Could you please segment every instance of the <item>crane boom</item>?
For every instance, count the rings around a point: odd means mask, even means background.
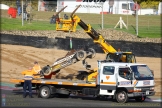
[[[113,53],[118,52],[109,44],[108,44],[101,34],[97,33],[91,26],[90,24],[86,25],[81,19],[79,23],[78,21],[78,25],[83,28],[86,33],[92,38],[94,43],[99,44],[102,48],[102,50],[106,53],[110,52]]]
[[[56,30],[59,31],[66,31],[64,32],[70,31],[75,32],[76,30],[77,25],[78,25],[92,38],[94,43],[100,45],[103,51],[107,54],[106,56],[106,60],[109,60],[110,59],[114,61],[115,62],[129,62],[134,63],[136,62],[135,57],[135,55],[131,52],[124,52],[118,51],[107,42],[106,41],[102,35],[97,32],[97,31],[92,28],[90,24],[87,24],[82,21],[84,20],[81,20],[81,18],[74,14],[80,6],[80,4],[72,13],[70,16],[70,19],[64,20],[66,19],[60,18],[58,23],[56,20]]]

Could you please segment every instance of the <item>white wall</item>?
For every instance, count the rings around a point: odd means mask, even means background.
[[[0,9],[4,10],[8,10],[9,8],[10,7],[4,4],[0,4]]]
[[[154,9],[139,9],[138,14],[139,15],[151,15],[156,14]]]
[[[69,7],[65,8],[64,12],[71,12],[79,5],[81,5],[79,9],[75,12],[78,13],[93,13],[100,14],[102,11],[102,3],[104,3],[103,6],[103,12],[108,13],[109,9],[109,0],[107,0],[104,2],[93,2],[95,1],[89,2],[83,2],[83,0],[58,0],[57,4],[58,8],[58,10],[57,11],[61,9],[61,7],[67,6]],[[113,13],[114,14],[127,14],[126,9],[122,9],[122,3],[129,3],[134,1],[130,0],[114,0]],[[129,10],[128,9],[128,14],[132,14],[133,13]]]

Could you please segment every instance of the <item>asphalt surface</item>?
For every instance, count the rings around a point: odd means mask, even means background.
[[[75,96],[71,96],[68,98],[61,98],[55,97],[47,99],[39,98],[37,97],[35,93],[33,93],[33,97],[35,98],[29,98],[28,96],[25,98],[22,97],[22,91],[16,91],[16,92],[11,90],[7,90],[1,89],[2,103],[2,107],[7,107],[5,106],[17,108],[18,107],[23,107],[21,108],[28,107],[40,107],[38,108],[45,107],[43,108],[50,107],[57,108],[61,107],[64,108],[68,107],[70,108],[75,107],[80,108],[78,107],[87,108],[91,108],[97,107],[95,108],[100,108],[105,107],[103,108],[112,107],[148,107],[159,107],[161,106],[160,102],[154,101],[151,99],[148,98],[144,101],[146,102],[137,102],[133,99],[129,100],[129,102],[124,104],[120,104],[116,102],[111,100],[112,99],[97,99],[93,97],[87,97]]]

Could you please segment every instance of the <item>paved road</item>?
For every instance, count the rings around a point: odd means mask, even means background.
[[[17,92],[13,92],[12,90],[7,90],[1,89],[2,97],[2,104],[6,103],[5,104],[4,106],[21,107],[51,107],[55,108],[62,107],[71,107],[69,108],[75,107],[80,108],[78,107],[86,108],[95,107],[99,108],[106,107],[112,107],[116,106],[117,107],[121,106],[128,107],[136,106],[141,107],[160,107],[160,103],[158,102],[153,101],[149,99],[146,99],[146,101],[142,103],[134,101],[135,100],[129,100],[129,102],[125,104],[119,104],[109,99],[102,99],[98,100],[92,97],[85,97],[83,98],[75,96],[70,96],[70,98],[58,98],[56,97],[48,99],[38,98],[37,98],[36,94],[33,94],[34,98],[28,98],[30,97],[22,98],[22,93],[21,91]]]

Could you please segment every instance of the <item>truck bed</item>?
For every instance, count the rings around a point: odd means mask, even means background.
[[[36,79],[32,80],[32,83],[39,84],[47,84],[58,85],[62,85],[77,86],[87,86],[94,87],[97,85],[94,83],[87,83],[86,81],[80,80],[74,80],[60,79],[48,79],[38,78],[40,79]],[[11,79],[10,82],[15,83],[19,83],[24,82],[24,80],[19,78],[20,79],[16,78],[18,79]]]

